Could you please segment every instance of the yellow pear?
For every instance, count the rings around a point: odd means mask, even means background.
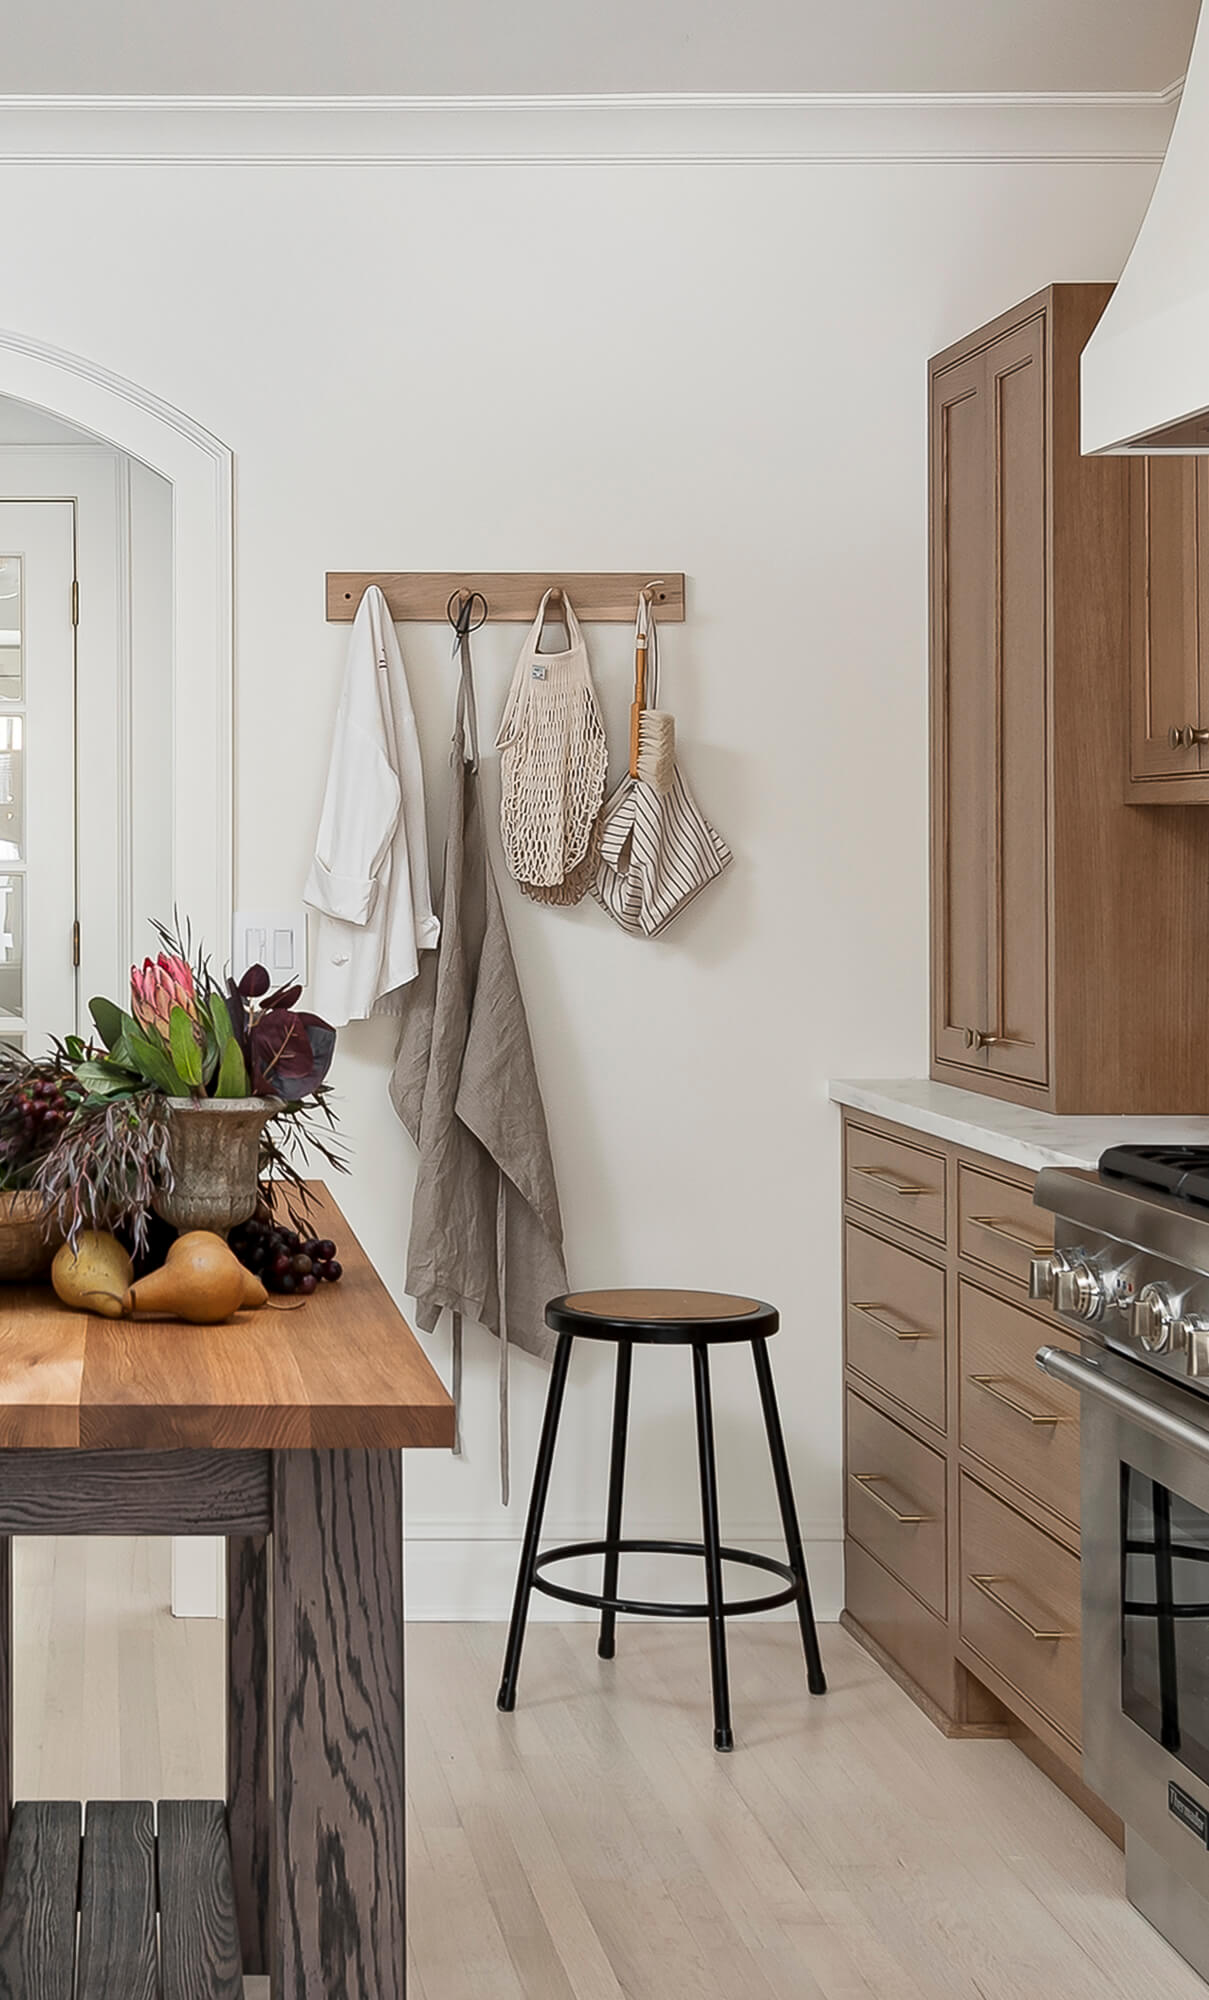
[[[228,1318],[242,1308],[264,1305],[267,1295],[261,1282],[239,1262],[224,1239],[211,1231],[191,1231],[180,1236],[172,1245],[162,1268],[147,1275],[127,1290],[122,1303],[126,1311],[172,1315],[197,1324],[212,1324]]]
[[[120,1317],[124,1309],[123,1300],[133,1272],[132,1260],[123,1245],[111,1234],[86,1231],[81,1233],[74,1249],[67,1242],[56,1252],[51,1269],[51,1279],[55,1292],[62,1302],[71,1308],[110,1317]]]

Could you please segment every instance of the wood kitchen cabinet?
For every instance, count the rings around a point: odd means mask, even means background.
[[[1132,803],[1209,803],[1209,464],[1203,458],[1143,458],[1131,464],[1130,723],[1128,800]]]
[[[1039,1345],[1077,1346],[1067,1329],[1027,1294],[1029,1258],[1052,1251],[1053,1217],[1032,1205],[1032,1173],[850,1109],[844,1116],[845,1608],[842,1621],[948,1735],[1008,1734],[1119,1840],[1120,1826],[1080,1780],[1079,1406],[1077,1395],[1037,1371],[1034,1356]]]
[[[1150,648],[1168,682],[1187,670],[1188,590],[1176,606],[1162,574],[1171,545],[1175,516],[1184,548],[1201,518],[1183,463],[1082,458],[1078,433],[1079,355],[1111,292],[1107,284],[1053,286],[937,357],[930,366],[932,946],[932,1077],[1055,1112],[1209,1112],[1209,1063],[1201,1009],[1188,1001],[1209,983],[1209,818],[1185,807],[1131,810],[1120,777],[1129,766],[1131,681],[1135,678],[1139,506],[1153,512]],[[1152,700],[1151,741],[1170,706],[1199,728],[1200,702],[1182,683]],[[1182,767],[1202,761],[1197,748],[1180,754]]]

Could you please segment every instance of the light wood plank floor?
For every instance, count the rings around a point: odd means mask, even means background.
[[[1125,1903],[1121,1855],[1006,1742],[947,1743],[851,1640],[831,1626],[822,1634],[832,1693],[822,1702],[807,1699],[793,1627],[754,1621],[731,1629],[737,1751],[721,1758],[711,1750],[705,1641],[700,1628],[623,1624],[615,1662],[599,1663],[588,1625],[532,1627],[517,1715],[505,1719],[493,1707],[503,1634],[496,1626],[415,1625],[409,1631],[412,1995],[421,2000],[968,2000],[1206,2000],[1206,1988]],[[22,1797],[220,1795],[222,1628],[167,1615],[167,1543],[69,1540],[18,1544],[17,1794]]]

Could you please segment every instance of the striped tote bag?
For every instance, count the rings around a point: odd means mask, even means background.
[[[641,779],[626,777],[607,803],[602,816],[599,862],[593,888],[598,901],[623,929],[634,936],[656,937],[733,860],[730,848],[701,812],[677,767],[672,787],[662,795]]]

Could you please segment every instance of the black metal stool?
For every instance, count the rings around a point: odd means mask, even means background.
[[[791,1480],[766,1341],[780,1327],[777,1309],[758,1301],[714,1293],[622,1290],[581,1293],[556,1299],[546,1308],[546,1323],[559,1334],[545,1410],[498,1701],[500,1710],[513,1711],[531,1592],[536,1589],[553,1598],[602,1611],[598,1649],[602,1659],[614,1656],[616,1614],[706,1618],[709,1626],[716,1750],[733,1748],[724,1619],[796,1602],[811,1694],[826,1691]],[[635,1344],[688,1346],[692,1348],[703,1528],[701,1543],[624,1539],[620,1535],[633,1348]],[[756,1553],[723,1546],[720,1540],[709,1355],[710,1345],[741,1341],[751,1344],[788,1556],[786,1564]],[[539,1555],[542,1526],[573,1341],[577,1337],[616,1343],[617,1359],[606,1533],[603,1540],[559,1547]],[[706,1603],[663,1603],[620,1598],[617,1594],[619,1555],[629,1553],[694,1554],[705,1559]],[[727,1602],[723,1595],[722,1562],[738,1562],[784,1578],[787,1587],[760,1598]],[[555,1584],[539,1572],[557,1561],[599,1553],[604,1558],[603,1591],[595,1594]]]

